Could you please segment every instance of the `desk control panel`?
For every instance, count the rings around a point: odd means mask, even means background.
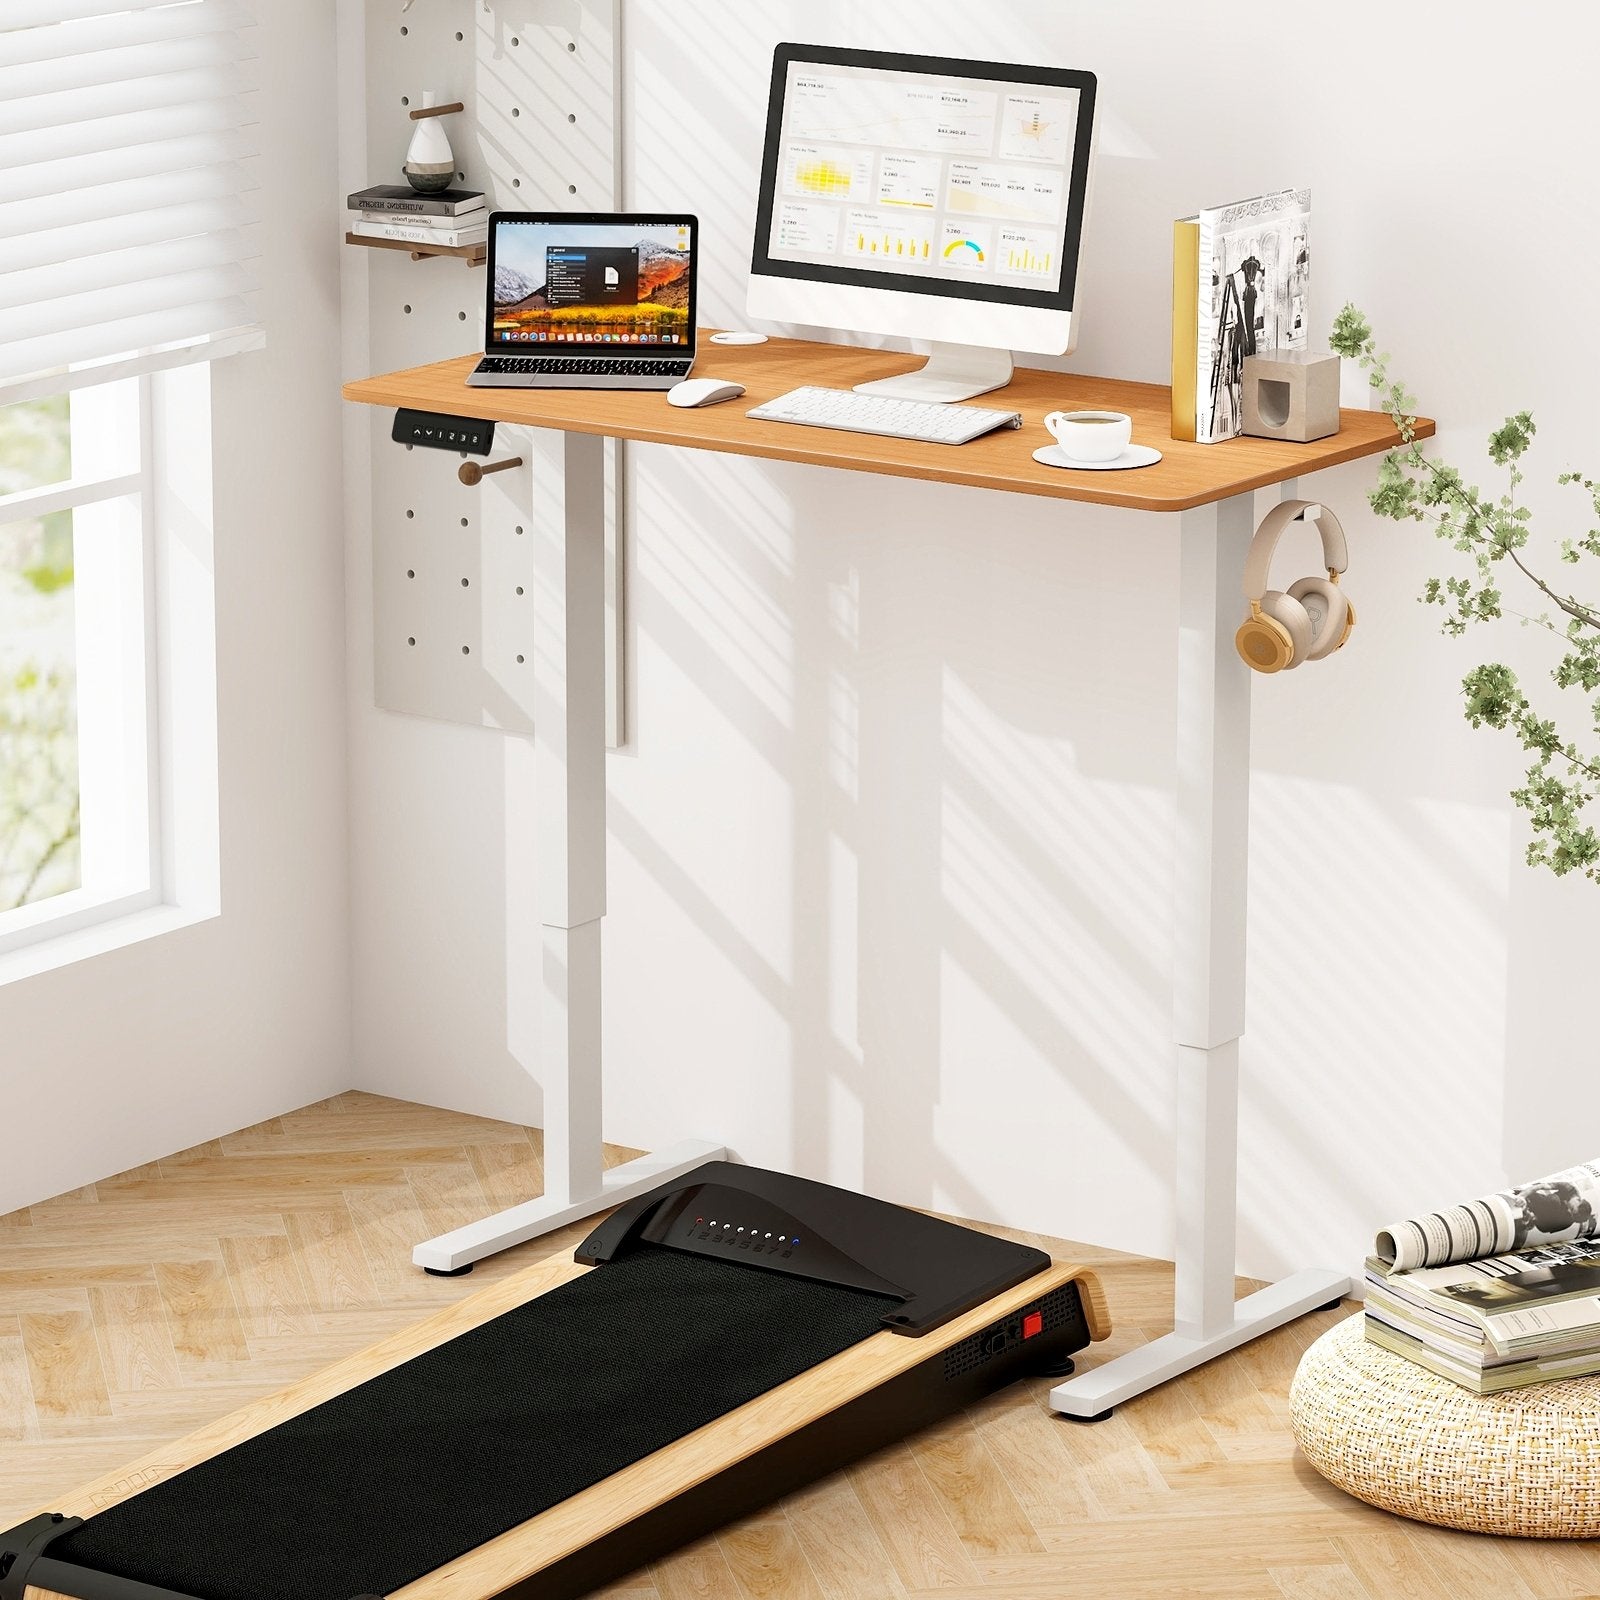
[[[400,408],[396,413],[390,437],[397,443],[487,456],[493,446],[496,423],[491,420]]]

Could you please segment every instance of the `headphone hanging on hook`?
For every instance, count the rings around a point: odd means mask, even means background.
[[[1348,564],[1347,544],[1341,524],[1326,504],[1286,499],[1264,517],[1253,538],[1243,573],[1243,592],[1251,610],[1235,634],[1235,649],[1248,667],[1263,674],[1291,670],[1306,661],[1321,660],[1343,646],[1356,623],[1355,610],[1338,581]],[[1301,517],[1315,526],[1319,534],[1327,577],[1302,577],[1282,591],[1267,588],[1272,559],[1283,530]]]

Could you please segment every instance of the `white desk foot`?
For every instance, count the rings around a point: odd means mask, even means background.
[[[1329,1271],[1311,1268],[1251,1294],[1235,1304],[1233,1321],[1209,1337],[1197,1338],[1173,1332],[1057,1385],[1049,1394],[1052,1409],[1080,1420],[1098,1420],[1115,1406],[1348,1294],[1352,1280]]]
[[[476,1261],[576,1221],[617,1206],[708,1161],[726,1158],[726,1148],[705,1141],[685,1140],[605,1171],[600,1192],[583,1199],[537,1198],[418,1245],[413,1252],[414,1265],[438,1274],[452,1274],[466,1270]]]

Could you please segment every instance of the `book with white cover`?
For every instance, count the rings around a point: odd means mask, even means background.
[[[487,224],[481,224],[455,229],[448,229],[418,226],[408,222],[381,222],[358,220],[350,230],[355,236],[383,239],[449,248],[461,247],[485,243],[487,238]]]
[[[401,213],[379,210],[361,210],[355,214],[356,220],[382,224],[445,230],[479,227],[486,227],[487,213],[470,213],[459,216]]]
[[[1209,443],[1236,437],[1242,430],[1242,376],[1245,357],[1274,350],[1306,349],[1308,336],[1309,244],[1309,189],[1287,189],[1204,211],[1175,225],[1173,395],[1174,436]]]

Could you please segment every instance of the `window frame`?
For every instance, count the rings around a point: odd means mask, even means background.
[[[79,441],[75,433],[72,479],[0,497],[0,523],[126,501],[137,519],[145,844],[129,852],[130,866],[143,866],[144,885],[122,893],[97,891],[92,883],[0,914],[0,984],[220,913],[214,585],[212,555],[211,370],[203,361],[124,376],[127,409],[119,425],[137,435],[133,451],[122,433],[123,461],[131,471],[79,469]]]

